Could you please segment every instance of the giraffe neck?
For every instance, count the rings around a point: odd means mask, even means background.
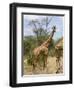
[[[54,35],[54,32],[52,31],[49,37],[42,45],[48,48],[51,43],[53,35]]]
[[[52,31],[49,38],[52,39],[53,35],[54,35],[54,31]]]

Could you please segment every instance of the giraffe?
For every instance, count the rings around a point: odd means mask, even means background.
[[[39,46],[34,49],[33,52],[34,57],[33,64],[33,68],[34,70],[39,60],[39,56],[42,55],[44,55],[45,59],[44,60],[43,69],[46,67],[47,63],[48,52],[48,48],[50,45],[55,32],[56,32],[56,26],[53,26],[52,29],[52,31],[48,39]]]
[[[56,73],[62,73],[63,71],[63,61],[61,60],[61,56],[63,56],[63,36],[57,44],[56,43],[55,49],[57,54],[56,57],[56,61],[57,69]]]

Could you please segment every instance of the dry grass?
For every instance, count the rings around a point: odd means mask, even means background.
[[[28,75],[39,74],[55,74],[56,73],[59,66],[58,65],[56,61],[56,57],[48,57],[47,61],[47,65],[45,69],[42,69],[44,68],[39,65],[38,64],[35,70],[34,71],[32,66],[27,64],[27,60],[24,60],[24,75]],[[63,58],[61,58],[60,61],[60,67],[61,67],[58,73],[62,73],[63,71]]]

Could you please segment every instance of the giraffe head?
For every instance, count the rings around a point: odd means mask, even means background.
[[[53,32],[56,32],[56,26],[53,26],[52,28]]]
[[[56,26],[53,26],[52,29],[52,31],[49,38],[51,38],[51,40],[53,36],[56,31]]]

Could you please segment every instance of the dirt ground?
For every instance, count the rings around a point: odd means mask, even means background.
[[[63,73],[63,58],[61,56],[60,62],[60,66],[58,64],[56,61],[56,57],[48,57],[47,61],[47,65],[45,69],[42,68],[44,67],[39,66],[38,65],[34,71],[33,72],[33,67],[32,66],[27,64],[27,60],[24,60],[24,70],[23,68],[24,72],[24,75],[28,75],[41,74],[55,74],[56,73],[58,69],[59,69],[59,71],[58,73]],[[59,68],[60,67],[60,70]]]

